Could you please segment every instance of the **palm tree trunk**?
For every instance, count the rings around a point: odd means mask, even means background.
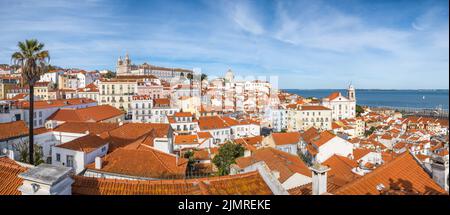
[[[33,165],[34,163],[34,136],[33,132],[34,128],[34,85],[30,84],[29,87],[29,163]]]

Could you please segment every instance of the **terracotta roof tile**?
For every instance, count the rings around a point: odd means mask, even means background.
[[[54,147],[69,149],[71,150],[84,152],[88,153],[93,151],[107,144],[107,140],[104,139],[96,135],[87,135],[65,143],[56,146]]]
[[[78,109],[61,109],[57,111],[48,118],[48,120],[64,121],[69,122],[98,122],[116,117],[123,115],[124,113],[120,110],[116,108],[109,105],[101,105],[99,106],[94,106],[86,108]]]
[[[328,176],[332,176],[338,179],[344,183],[347,183],[356,179],[360,177],[359,176],[352,172],[352,169],[358,166],[357,162],[345,157],[337,155],[334,155],[322,163],[330,168],[330,171],[328,172]]]
[[[131,176],[151,178],[183,177],[185,175],[187,164],[187,160],[183,158],[178,158],[178,163],[175,155],[165,153],[149,147],[143,147],[139,149],[130,149],[120,148],[102,158],[103,165],[100,170],[95,169],[95,163],[88,164],[86,168],[96,171],[113,173]]]
[[[206,178],[202,178],[182,180],[132,180],[134,181],[126,180],[92,178],[80,176],[74,176],[75,181],[72,187],[73,194],[84,195],[269,195],[273,193],[257,171],[248,173],[235,175]]]
[[[366,194],[377,195],[381,193],[376,188],[378,184],[383,184],[387,190],[395,190],[411,194],[411,193],[422,194],[443,194],[446,192],[436,183],[430,177],[415,160],[410,153],[404,153],[390,162],[376,169],[372,172],[342,187],[336,191],[336,194],[351,195],[364,195]]]
[[[220,129],[228,128],[228,127],[224,120],[223,120],[218,116],[204,116],[199,118],[199,126],[201,130],[205,130]]]
[[[307,166],[298,156],[294,155],[272,148],[264,148],[256,150],[250,157],[243,157],[236,159],[236,165],[241,168],[245,168],[258,162],[264,161],[271,171],[278,171],[280,174],[280,182],[282,183],[286,181],[290,177],[294,174],[297,173],[310,177],[311,177],[311,172]]]
[[[309,111],[314,110],[332,110],[328,108],[323,106],[315,105],[307,105],[309,106],[303,105],[305,106],[301,106],[301,110]]]
[[[19,195],[21,194],[18,188],[22,185],[23,179],[19,178],[18,175],[28,170],[27,169],[26,167],[21,166],[14,161],[6,157],[0,157],[0,195]]]
[[[174,144],[180,145],[181,144],[199,144],[197,135],[177,135],[175,136],[174,137]]]
[[[119,127],[119,123],[113,123],[93,122],[67,122],[60,125],[53,130],[58,132],[79,133],[84,133],[88,130],[90,134],[98,134],[109,131],[113,130]]]
[[[323,145],[335,137],[337,136],[329,131],[324,131],[320,133],[319,136],[316,137],[312,139],[311,143],[319,147]]]
[[[42,109],[60,107],[75,105],[87,104],[92,103],[97,103],[96,101],[88,98],[76,98],[74,99],[64,99],[56,100],[36,101],[34,103],[34,108],[37,109]],[[18,107],[24,109],[30,108],[29,107],[29,102],[27,101],[19,101],[18,103]]]
[[[13,121],[15,122],[0,123],[0,140],[6,140],[14,138],[16,138],[28,135],[28,128],[25,122],[23,121]]]
[[[274,141],[276,145],[296,144],[300,141],[300,133],[298,132],[287,132],[285,133],[273,133],[271,134]]]

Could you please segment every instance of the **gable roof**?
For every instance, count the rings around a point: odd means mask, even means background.
[[[332,92],[327,98],[330,100],[332,100],[342,95],[341,94],[341,93],[337,91],[336,92]]]
[[[87,135],[59,145],[55,146],[55,147],[73,150],[75,151],[79,151],[88,153],[93,151],[107,144],[107,140],[96,135]]]
[[[323,145],[335,137],[337,137],[337,136],[329,131],[324,131],[320,133],[319,136],[315,137],[310,142],[318,147],[319,147]]]
[[[101,134],[102,138],[107,138],[110,144],[109,147],[109,151],[112,152],[118,148],[126,146],[131,143],[140,139],[146,145],[153,146],[153,138],[166,138],[169,132],[170,128],[170,124],[154,123],[127,123],[113,130],[108,131]]]
[[[246,173],[226,176],[192,179],[168,180],[127,180],[111,179],[95,178],[80,176],[73,176],[75,182],[72,186],[72,190],[74,194],[85,195],[269,195],[273,194],[271,190],[257,171]]]
[[[317,105],[303,105],[302,107],[301,105],[301,110],[307,111],[316,110],[332,110],[328,108],[323,106]]]
[[[271,171],[279,171],[280,175],[279,181],[282,183],[289,179],[293,174],[298,173],[306,176],[311,177],[312,173],[307,166],[298,156],[294,155],[269,147],[270,148],[264,148],[254,151],[252,155],[248,157],[241,157],[236,160],[236,165],[241,168],[245,168],[261,161],[264,161]]]
[[[52,114],[48,119],[49,120],[63,121],[70,122],[98,122],[120,116],[124,114],[122,111],[116,108],[109,105],[101,105],[99,106],[95,106],[79,109],[61,109]]]
[[[325,161],[322,163],[325,165],[329,167],[330,167],[330,169],[328,173],[328,177],[334,177],[336,182],[339,184],[344,184],[354,180],[359,177],[358,175],[352,172],[352,169],[358,166],[358,163],[346,157],[341,156],[337,155],[333,155]]]
[[[113,123],[93,122],[65,122],[54,129],[54,131],[60,132],[77,133],[84,133],[87,131],[91,134],[98,134],[109,131],[113,130],[119,127],[119,123]]]
[[[15,122],[0,123],[0,140],[6,140],[20,137],[28,135],[28,128],[25,122],[23,121],[13,121]]]
[[[34,104],[34,108],[37,109],[55,108],[60,107],[75,105],[87,104],[92,103],[97,103],[96,101],[88,98],[75,98],[73,99],[63,99],[55,100],[35,101]],[[18,107],[24,109],[28,109],[29,107],[29,101],[19,101],[18,103]]]
[[[199,128],[202,130],[221,129],[228,128],[228,125],[226,124],[224,120],[223,120],[218,116],[203,116],[199,118]]]
[[[293,144],[297,144],[300,140],[300,133],[298,132],[288,132],[284,133],[272,133],[272,135],[271,135],[274,141],[275,145],[280,145]]]
[[[27,168],[22,166],[18,164],[14,161],[6,157],[0,157],[0,195],[19,195],[22,193],[17,189],[22,185],[23,179],[19,178],[18,175],[23,172],[27,171]]]
[[[446,192],[432,179],[409,153],[403,153],[403,154],[391,161],[376,169],[372,172],[342,187],[336,191],[336,194],[347,195],[364,195],[368,194],[373,195],[379,195],[380,192],[376,188],[378,184],[383,184],[387,190],[395,190],[403,192],[407,194],[442,194]]]
[[[198,137],[197,135],[178,135],[174,136],[174,144],[180,145],[185,144],[199,144]]]
[[[187,165],[187,160],[183,158],[179,158],[177,159],[175,155],[165,153],[149,147],[142,147],[138,149],[119,148],[102,158],[103,164],[101,170],[95,169],[95,163],[87,164],[87,168],[91,170],[125,175],[138,177],[153,178],[182,177],[184,177]]]

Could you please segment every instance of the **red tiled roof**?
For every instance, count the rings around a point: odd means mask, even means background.
[[[204,139],[213,138],[213,137],[210,132],[197,132],[198,137],[202,139]]]
[[[88,130],[90,134],[98,134],[109,131],[113,130],[119,127],[119,123],[113,123],[93,122],[66,122],[54,129],[54,131],[60,132],[77,133],[84,133]]]
[[[342,94],[339,92],[332,92],[327,98],[330,100],[332,100],[340,96]]]
[[[362,158],[371,152],[372,152],[371,150],[362,148],[358,148],[360,149],[354,149],[353,152],[354,160],[356,161]]]
[[[15,122],[0,123],[0,140],[5,140],[13,138],[16,138],[28,135],[28,128],[25,122],[23,121],[13,121]]]
[[[153,138],[166,138],[169,132],[170,126],[169,124],[151,123],[127,123],[113,130],[106,132],[102,133],[102,137],[107,138],[110,144],[109,147],[109,151],[112,152],[118,148],[126,146],[131,143],[141,138],[143,138],[142,140],[145,145],[153,146]],[[149,138],[144,138],[146,137],[151,137]]]
[[[269,195],[273,193],[256,170],[249,173],[217,177],[180,180],[126,180],[108,179],[94,178],[79,176],[74,176],[75,181],[72,187],[73,194],[86,195]]]
[[[192,113],[188,112],[178,112],[173,115],[176,117],[191,117],[194,115]]]
[[[65,143],[56,146],[54,147],[69,149],[71,150],[84,152],[88,153],[93,151],[107,144],[107,140],[104,139],[96,135],[87,135]]]
[[[329,131],[324,131],[320,133],[319,136],[316,137],[312,139],[311,143],[319,147],[326,143],[335,137],[337,136]]]
[[[98,122],[110,119],[124,114],[122,111],[116,108],[109,105],[101,105],[99,106],[95,106],[79,109],[61,109],[57,111],[48,118],[48,120],[64,121],[69,122]]]
[[[377,195],[381,193],[377,189],[377,185],[382,184],[386,187],[387,190],[394,190],[403,191],[410,194],[412,193],[421,194],[444,194],[445,192],[422,168],[409,153],[403,153],[402,155],[387,163],[364,176],[342,187],[336,191],[336,194],[347,195],[367,195],[365,194]]]
[[[19,178],[18,175],[28,170],[27,169],[26,167],[21,166],[14,161],[6,157],[0,157],[0,195],[19,195],[22,193],[17,189],[22,185],[23,179]]]
[[[307,166],[298,156],[294,155],[269,147],[256,150],[250,157],[241,157],[236,160],[236,165],[241,168],[245,168],[258,162],[264,161],[271,171],[279,171],[280,175],[279,181],[282,183],[289,179],[293,174],[298,173],[306,176],[311,177],[311,172]]]
[[[187,165],[187,160],[183,158],[178,158],[178,162],[175,155],[165,153],[149,147],[143,147],[139,149],[131,149],[119,148],[102,158],[103,165],[100,170],[95,169],[95,164],[93,163],[88,165],[87,168],[96,171],[107,172],[131,176],[151,178],[181,177],[184,177]]]
[[[272,137],[274,141],[275,145],[280,145],[293,144],[297,144],[300,140],[300,133],[298,132],[288,132],[286,133],[272,133]]]
[[[309,106],[303,105],[305,106],[301,106],[301,110],[307,110],[305,111],[316,110],[332,110],[328,108],[323,106],[315,105],[307,105]]]
[[[330,171],[328,172],[328,176],[333,177],[337,178],[338,179],[344,183],[347,183],[354,180],[359,177],[359,176],[352,172],[352,169],[358,166],[357,162],[345,157],[337,155],[333,155],[325,161],[322,163],[325,165],[329,167],[330,167]]]
[[[224,120],[223,120],[218,116],[203,116],[199,118],[199,126],[201,130],[205,130],[220,129],[228,128],[228,127]]]
[[[174,144],[180,145],[183,144],[199,144],[197,135],[177,135],[175,136],[174,137]]]
[[[67,99],[55,100],[39,101],[35,101],[34,104],[34,108],[37,109],[42,109],[60,107],[75,105],[87,104],[92,103],[96,103],[96,101],[88,98],[78,98],[74,99]],[[29,108],[29,101],[21,101],[19,102],[18,103],[18,107],[21,108],[25,109]]]

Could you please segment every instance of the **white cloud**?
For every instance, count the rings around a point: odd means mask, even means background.
[[[239,2],[235,2],[237,3],[231,5],[231,17],[234,22],[242,29],[248,32],[258,35],[263,34],[265,30],[264,29],[262,25],[259,21],[256,14],[246,2],[241,1]]]

